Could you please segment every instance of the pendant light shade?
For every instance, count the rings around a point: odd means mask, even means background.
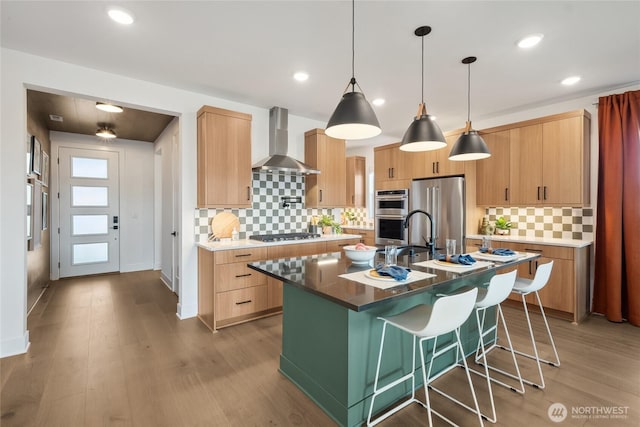
[[[477,131],[473,130],[470,118],[470,64],[476,61],[477,57],[467,57],[462,60],[462,63],[468,65],[468,109],[467,120],[465,130],[455,143],[449,155],[449,160],[456,161],[463,161],[478,160],[490,157],[491,154],[486,144]]]
[[[381,129],[378,120],[373,109],[366,99],[355,79],[354,65],[355,55],[355,0],[352,0],[352,76],[343,95],[341,100],[330,118],[324,133],[333,138],[353,140],[370,138],[381,134]],[[356,85],[361,91],[356,92]],[[348,90],[351,85],[351,91]]]
[[[399,149],[405,151],[414,152],[435,150],[446,147],[447,143],[441,130],[437,124],[434,117],[428,114],[424,100],[424,37],[431,32],[431,26],[421,26],[414,31],[414,34],[422,39],[422,101],[419,106],[417,114],[405,133],[401,142]]]
[[[116,138],[116,136],[115,132],[111,129],[104,127],[103,128],[99,128],[96,132],[96,136],[101,137],[107,139],[111,139]]]

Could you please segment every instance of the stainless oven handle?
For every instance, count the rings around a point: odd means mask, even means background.
[[[385,219],[396,219],[404,221],[406,215],[388,215],[376,214],[375,216],[376,218]]]

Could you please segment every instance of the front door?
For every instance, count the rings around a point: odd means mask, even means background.
[[[109,151],[60,147],[59,151],[60,215],[60,277],[68,277],[119,271],[119,160],[117,152]]]

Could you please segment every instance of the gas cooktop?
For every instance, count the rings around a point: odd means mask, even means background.
[[[257,235],[253,235],[248,238],[259,241],[266,242],[285,241],[292,240],[299,240],[312,239],[321,237],[320,234],[311,233],[305,232],[300,232],[296,233],[291,233],[271,234]]]

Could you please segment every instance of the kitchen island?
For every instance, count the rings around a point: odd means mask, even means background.
[[[283,297],[282,348],[279,371],[293,382],[341,426],[357,426],[366,421],[372,394],[382,323],[377,317],[395,314],[419,304],[432,304],[439,293],[452,293],[470,286],[479,286],[487,282],[499,270],[506,272],[540,255],[528,254],[508,263],[490,263],[482,268],[465,272],[454,272],[417,266],[429,259],[427,253],[419,253],[413,256],[403,255],[398,258],[398,265],[409,266],[412,270],[428,273],[431,277],[383,289],[345,278],[340,275],[369,271],[372,267],[352,264],[350,260],[340,253],[333,253],[249,263],[249,267],[284,282]],[[383,384],[387,382],[386,378],[396,378],[411,370],[411,337],[396,330],[389,330],[387,338],[398,351],[386,351],[383,355],[381,378]],[[466,354],[470,354],[475,351],[478,335],[475,319],[471,317],[460,330]],[[408,382],[377,398],[374,413],[395,402],[411,392]],[[442,356],[433,367],[434,374],[453,362]],[[421,372],[416,372],[416,387],[421,385]],[[374,263],[382,260],[383,254],[378,254]],[[439,341],[440,346],[453,337]]]

